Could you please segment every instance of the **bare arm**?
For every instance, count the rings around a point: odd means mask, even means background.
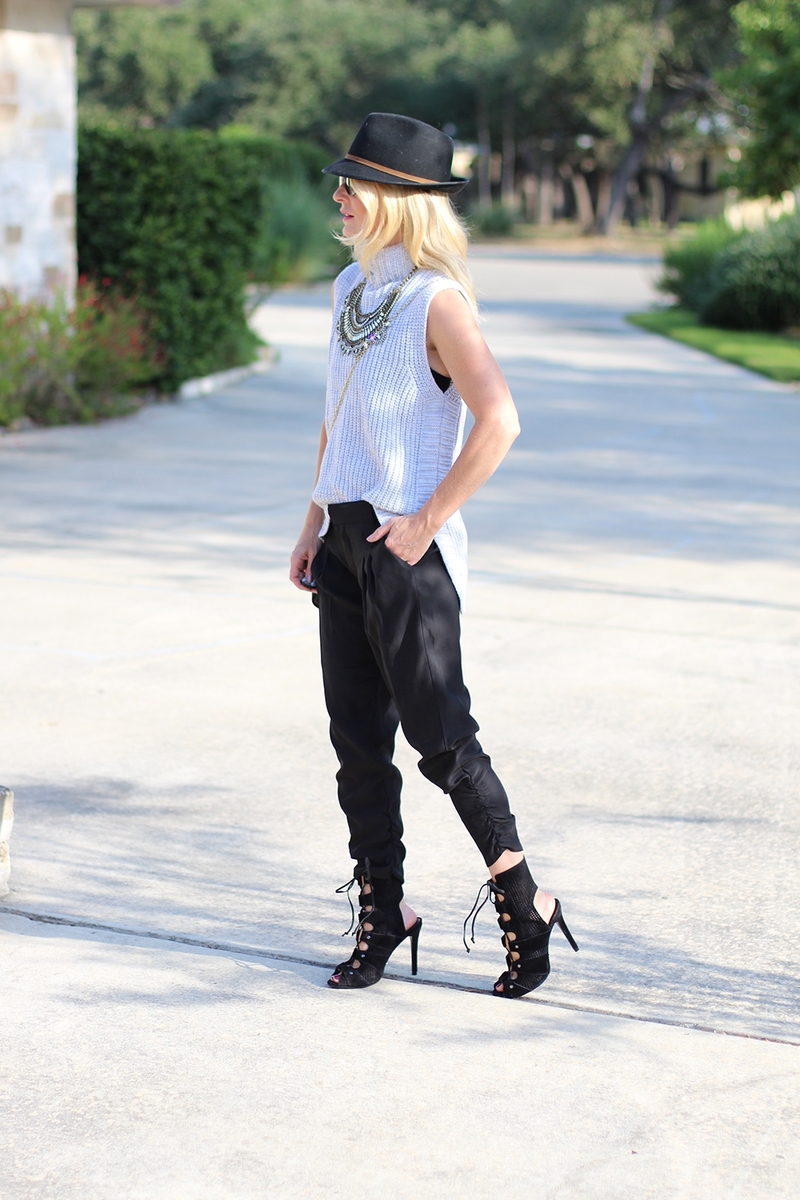
[[[310,583],[311,579],[311,565],[321,545],[319,534],[324,518],[324,510],[312,500],[301,533],[290,559],[290,580],[299,589],[306,592],[311,590],[300,581],[304,578]],[[315,477],[315,486],[319,476],[322,460],[327,444],[327,431],[323,420],[321,431]]]
[[[417,513],[390,519],[369,537],[370,542],[385,537],[387,548],[411,565],[419,561],[442,526],[494,473],[520,431],[518,414],[503,375],[484,340],[466,300],[453,288],[435,295],[429,309],[427,340],[429,364],[436,370],[450,376],[474,418],[475,423],[456,462],[428,500]]]
[[[324,518],[324,510],[312,501],[309,507],[300,536],[290,558],[290,580],[299,590],[306,591],[312,590],[307,585],[311,581],[311,568],[313,561],[321,546],[319,534]],[[324,418],[321,429],[314,483],[315,489],[319,476],[323,457],[328,441]],[[331,286],[331,308],[334,309],[335,283]],[[301,583],[305,578],[306,584]]]

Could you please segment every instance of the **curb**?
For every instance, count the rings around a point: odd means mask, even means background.
[[[164,395],[158,402],[165,400],[187,400],[201,397],[235,384],[253,375],[260,375],[268,373],[278,361],[279,353],[271,348],[255,362],[246,366],[227,370],[185,381],[173,395]],[[0,437],[46,428],[38,426],[27,417],[22,417],[7,427],[0,427]],[[140,407],[147,407],[146,402]]]
[[[253,375],[259,375],[267,373],[273,368],[277,360],[276,352],[270,351],[267,356],[249,365],[224,371],[213,373],[209,375],[185,381],[177,391],[176,398],[186,400],[204,396],[233,385]]]

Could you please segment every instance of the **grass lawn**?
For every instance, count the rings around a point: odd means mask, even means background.
[[[800,381],[800,340],[775,334],[731,330],[701,325],[693,313],[681,309],[673,308],[628,315],[627,320],[638,327],[684,343],[762,374],[778,382]]]

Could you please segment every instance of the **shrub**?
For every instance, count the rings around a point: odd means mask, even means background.
[[[83,422],[128,411],[136,405],[129,393],[150,381],[158,372],[161,358],[149,335],[145,319],[135,300],[84,281],[79,284],[74,308],[70,312],[61,296],[48,303],[41,301],[22,302],[10,292],[0,292],[0,360],[4,365],[0,378],[0,425],[7,425],[25,416],[38,423],[51,425],[75,421]]]
[[[710,274],[718,254],[743,235],[731,229],[721,218],[700,223],[690,238],[684,242],[667,248],[664,255],[664,273],[657,284],[659,290],[673,296],[680,306],[697,312],[704,302],[708,291]]]
[[[514,216],[504,205],[494,205],[490,208],[477,208],[470,213],[470,221],[477,236],[496,237],[508,236],[513,232],[516,221]]]
[[[11,293],[2,289],[0,293],[0,362],[2,366],[0,373],[0,426],[9,425],[23,416],[25,412],[25,400],[24,385],[30,352],[31,336],[36,328],[26,310]]]
[[[165,351],[157,382],[163,389],[174,390],[184,379],[251,362],[258,340],[247,325],[243,305],[244,282],[250,269],[262,212],[263,179],[312,174],[319,165],[320,153],[310,148],[236,132],[225,136],[193,131],[154,131],[100,126],[80,129],[78,185],[78,251],[80,271],[93,279],[108,278],[130,295],[137,295],[152,317],[154,334]]]
[[[724,327],[775,332],[800,325],[800,218],[793,215],[737,240],[718,255],[709,274],[707,289],[697,311],[705,323]]]
[[[330,180],[316,187],[302,178],[289,176],[282,178],[265,178],[262,216],[256,241],[252,270],[253,278],[260,282],[303,282],[329,277],[347,264],[351,256],[332,236],[333,207],[330,201]]]
[[[41,301],[21,302],[10,292],[0,293],[0,356],[4,362],[0,383],[0,423],[9,424],[23,416],[45,423],[58,423],[58,413],[64,421],[89,419],[74,381],[74,344],[69,313],[62,298],[57,298],[49,305]]]

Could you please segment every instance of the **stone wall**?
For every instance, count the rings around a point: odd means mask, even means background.
[[[74,47],[70,29],[71,3],[67,0],[0,0],[0,287],[11,287],[27,298],[61,286],[70,292],[75,282],[76,85]]]
[[[75,284],[76,76],[74,44],[71,34],[72,0],[0,0],[0,288],[12,288],[25,298],[43,295],[59,287],[70,293]],[[177,4],[181,0],[77,0],[75,7],[159,6]]]

